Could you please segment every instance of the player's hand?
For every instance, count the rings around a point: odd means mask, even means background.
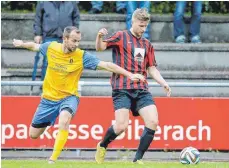
[[[42,40],[42,36],[35,36],[34,39],[35,43],[40,44],[41,44]]]
[[[145,81],[145,77],[143,75],[139,74],[132,74],[131,73],[130,78],[132,81],[137,81],[142,80],[140,81]]]
[[[21,40],[13,39],[13,45],[16,47],[22,47],[23,43],[23,41]]]
[[[167,97],[170,97],[171,93],[171,89],[168,84],[165,84],[164,87],[164,89],[167,95]]]
[[[108,32],[106,28],[101,28],[103,29],[100,29],[98,33],[99,37],[102,37],[108,34]]]

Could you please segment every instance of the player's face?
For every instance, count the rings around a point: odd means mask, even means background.
[[[80,40],[81,40],[81,34],[79,33],[77,33],[73,31],[74,32],[71,32],[68,38],[64,38],[64,43],[65,47],[69,52],[73,52],[74,51],[78,48]]]
[[[134,34],[139,38],[142,37],[143,33],[145,32],[149,22],[147,21],[141,21],[137,19],[136,19],[132,21],[132,26]]]

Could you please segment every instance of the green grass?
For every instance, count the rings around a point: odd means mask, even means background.
[[[229,163],[223,162],[204,162],[200,163],[197,165],[182,165],[181,163],[175,162],[147,162],[146,161],[144,165],[137,165],[127,161],[120,162],[122,161],[116,162],[117,161],[106,162],[103,164],[99,165],[92,161],[58,161],[56,164],[50,165],[44,160],[2,160],[1,168],[6,168],[229,168]]]

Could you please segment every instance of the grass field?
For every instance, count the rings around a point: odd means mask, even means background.
[[[175,162],[147,162],[146,161],[144,165],[137,165],[130,162],[125,161],[121,162],[117,162],[113,161],[109,162],[105,162],[104,164],[99,165],[92,161],[59,161],[55,164],[50,165],[46,162],[48,161],[40,160],[2,160],[1,167],[4,168],[140,168],[190,168],[229,168],[229,163],[224,162],[204,162],[200,163],[197,165],[182,165],[181,163]]]

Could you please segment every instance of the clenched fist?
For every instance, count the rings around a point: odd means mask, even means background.
[[[99,37],[102,37],[108,34],[108,30],[107,32],[106,28],[101,28],[103,29],[100,29],[98,33]]]
[[[23,41],[21,40],[13,39],[13,45],[16,47],[22,47],[23,43]]]

